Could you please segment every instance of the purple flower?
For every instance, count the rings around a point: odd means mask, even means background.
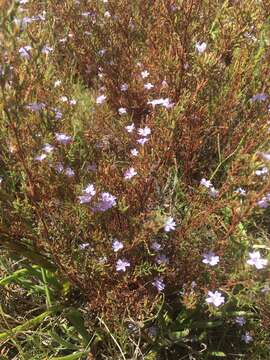
[[[73,177],[75,174],[75,172],[69,167],[68,166],[65,170],[65,174],[69,177]]]
[[[164,225],[164,230],[165,232],[169,232],[173,230],[175,230],[176,223],[175,222],[173,218],[171,217],[169,217],[166,221]]]
[[[41,52],[44,54],[48,54],[53,51],[53,48],[47,45],[46,45],[42,48]]]
[[[124,260],[120,259],[117,262],[116,267],[116,271],[121,271],[125,272],[127,267],[130,267],[130,263],[127,260],[123,259]]]
[[[219,256],[216,256],[213,252],[209,252],[204,254],[203,255],[204,259],[201,261],[205,264],[209,264],[210,266],[214,266],[218,264],[219,260]]]
[[[92,199],[92,198],[96,193],[95,189],[93,184],[88,184],[86,188],[83,190],[83,194],[84,195],[78,196],[79,202],[80,204],[89,203]]]
[[[139,153],[137,149],[135,148],[133,149],[131,149],[131,155],[134,156],[138,156],[138,152]]]
[[[22,58],[29,59],[30,57],[30,52],[32,48],[30,45],[25,45],[27,46],[22,47],[19,49],[19,53]]]
[[[121,115],[128,113],[127,112],[126,108],[121,107],[118,109],[118,113]]]
[[[121,85],[120,90],[124,92],[127,91],[129,86],[127,86],[129,85],[125,83]]]
[[[260,155],[264,160],[269,161],[270,161],[270,153],[260,153]]]
[[[45,144],[42,149],[43,149],[44,152],[48,153],[48,154],[52,152],[54,148],[53,146],[49,144]]]
[[[255,174],[258,176],[260,176],[268,174],[268,172],[269,172],[267,167],[263,167],[262,169],[259,169],[255,171]]]
[[[171,103],[169,99],[170,98],[161,98],[159,99],[155,99],[147,102],[147,104],[152,105],[153,107],[153,109],[156,105],[160,105],[163,106],[168,109],[172,107],[173,107],[174,103]]]
[[[155,260],[157,264],[161,265],[165,265],[169,263],[169,261],[168,257],[165,256],[167,255],[162,254],[157,256],[156,256]]]
[[[205,186],[207,188],[213,187],[213,186],[210,180],[206,180],[205,178],[202,178],[200,182],[200,185]]]
[[[69,136],[63,133],[56,133],[55,136],[56,136],[56,140],[60,143],[64,144],[65,145],[69,143],[70,141],[71,143],[71,136]]]
[[[88,243],[84,243],[79,245],[80,250],[83,250],[90,246],[90,244]]]
[[[57,163],[55,167],[55,170],[59,173],[63,172],[64,171],[64,167],[62,163]]]
[[[37,112],[44,109],[46,105],[43,103],[38,103],[34,102],[36,103],[31,103],[26,106],[27,109],[33,111],[33,112]]]
[[[267,100],[268,96],[266,94],[262,93],[258,93],[258,94],[253,95],[251,99],[251,101],[263,101]]]
[[[153,88],[155,86],[149,82],[145,84],[144,83],[144,88],[147,90],[149,90]]]
[[[197,42],[195,46],[195,47],[199,54],[201,54],[206,50],[207,46],[208,45],[204,42]]]
[[[37,161],[43,161],[47,156],[47,155],[43,153],[43,154],[36,156],[35,159]]]
[[[120,250],[124,247],[123,243],[119,241],[116,239],[113,241],[112,247],[114,251],[114,252],[118,252]]]
[[[242,326],[246,324],[246,320],[245,318],[241,316],[237,316],[234,321],[235,321],[236,324],[240,326]]]
[[[209,291],[208,292],[208,298],[206,298],[206,302],[209,304],[213,304],[215,307],[219,307],[220,305],[224,303],[225,299],[220,292],[216,291],[215,292]]]
[[[246,195],[246,191],[242,188],[240,186],[239,188],[235,190],[235,193],[239,194],[241,196],[245,196]]]
[[[149,141],[149,139],[145,137],[143,138],[141,138],[137,140],[137,143],[141,144],[139,145],[144,145],[145,143]]]
[[[248,333],[250,332],[246,332],[245,334],[241,336],[241,340],[242,340],[247,344],[251,342],[252,340],[253,342],[253,337]]]
[[[138,134],[142,136],[142,137],[146,137],[151,134],[151,130],[150,128],[146,126],[145,128],[139,128],[138,130]]]
[[[132,133],[135,128],[135,126],[133,122],[131,125],[125,126],[125,128],[128,133]]]
[[[255,252],[250,252],[249,255],[250,259],[248,261],[247,259],[247,264],[251,265],[256,267],[256,269],[262,269],[267,265],[268,261],[267,259],[262,259],[259,251],[253,251]]]
[[[155,286],[158,292],[162,292],[165,288],[165,285],[163,279],[160,277],[155,277],[154,280],[154,282],[152,282],[152,285]]]
[[[143,79],[148,77],[149,76],[149,72],[146,70],[145,70],[141,72],[141,75]]]
[[[161,248],[162,248],[160,244],[156,242],[153,242],[151,245],[151,249],[157,252],[161,250]]]
[[[124,179],[128,180],[135,176],[136,174],[137,176],[137,171],[132,167],[128,169],[127,169],[124,174]]]
[[[101,192],[101,198],[99,202],[93,210],[94,211],[99,211],[103,212],[107,210],[116,205],[116,197],[107,192],[103,192],[102,194]]]
[[[101,104],[106,100],[106,96],[105,95],[101,95],[97,97],[96,102],[97,104]]]

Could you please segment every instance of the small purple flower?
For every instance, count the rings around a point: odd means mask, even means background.
[[[269,161],[270,161],[270,153],[260,153],[260,155],[264,160]]]
[[[251,342],[252,340],[253,342],[253,337],[248,333],[250,332],[246,332],[245,334],[241,336],[241,340],[242,340],[247,344]]]
[[[113,241],[112,247],[114,252],[118,252],[119,250],[123,249],[124,246],[122,242],[121,242],[116,239]]]
[[[65,174],[69,177],[73,177],[75,174],[74,170],[69,167],[68,166],[65,170]]]
[[[79,202],[80,204],[89,203],[92,199],[93,197],[96,193],[95,189],[93,184],[88,184],[86,188],[83,191],[83,195],[79,196],[78,195]]]
[[[210,180],[206,180],[205,178],[202,178],[200,182],[200,185],[205,186],[207,188],[209,188],[213,186]]]
[[[146,137],[151,134],[151,130],[150,128],[146,126],[147,127],[141,128],[138,129],[138,134],[142,136],[142,137]]]
[[[62,163],[57,163],[55,167],[55,169],[58,173],[62,173],[64,171],[64,167]]]
[[[162,254],[157,256],[156,256],[155,260],[157,264],[162,265],[167,265],[169,262],[168,256],[167,258],[166,255]]]
[[[54,148],[53,146],[49,144],[45,144],[42,149],[44,149],[42,150],[48,154],[52,152]]]
[[[30,52],[32,48],[30,45],[25,45],[27,46],[22,47],[19,49],[19,53],[22,58],[29,59],[30,57]]]
[[[155,277],[154,280],[154,282],[152,282],[152,285],[155,286],[158,292],[162,292],[165,288],[165,285],[163,279],[160,277]]]
[[[236,324],[240,326],[244,326],[246,324],[246,320],[245,318],[241,316],[237,316],[234,321],[235,321]]]
[[[210,250],[210,252],[203,254],[204,259],[201,261],[205,264],[209,264],[210,266],[214,266],[218,264],[219,260],[219,256],[217,256],[212,252]]]
[[[96,104],[101,104],[105,101],[107,97],[105,95],[102,95],[98,96],[96,100]]]
[[[249,255],[250,259],[248,261],[247,259],[247,264],[251,265],[256,267],[256,269],[262,269],[268,264],[268,260],[266,259],[262,259],[259,251],[253,251],[255,252],[250,252]]]
[[[71,136],[69,136],[63,133],[57,133],[55,134],[56,140],[60,143],[61,143],[65,145],[71,142]]]
[[[239,188],[235,190],[235,193],[239,194],[241,196],[246,196],[246,190],[242,189],[244,188],[239,187]]]
[[[36,156],[35,159],[36,161],[40,161],[40,162],[44,160],[47,156],[47,155],[43,153],[43,154]]]
[[[166,221],[164,225],[164,230],[165,232],[169,232],[175,230],[176,224],[173,218],[171,217],[169,217]]]
[[[197,42],[195,46],[195,47],[199,54],[203,54],[201,53],[205,52],[206,48],[207,48],[207,44],[204,42]]]
[[[127,91],[129,86],[127,86],[129,85],[125,83],[121,85],[120,90],[124,92]]]
[[[150,90],[155,86],[149,82],[145,84],[144,83],[144,87],[146,90]]]
[[[128,133],[132,133],[135,128],[135,126],[133,122],[131,125],[125,126],[125,128]]]
[[[129,180],[133,177],[137,175],[137,171],[132,167],[128,169],[127,169],[124,174],[124,178],[125,180]]]
[[[126,108],[121,107],[118,109],[118,113],[121,115],[127,114],[127,112]]]
[[[98,211],[103,212],[107,210],[116,205],[116,197],[107,192],[103,192],[102,194],[101,192],[101,197],[99,202],[93,210],[94,211]]]
[[[84,250],[91,245],[88,243],[84,243],[79,245],[80,250]]]
[[[257,176],[260,176],[268,174],[269,171],[267,167],[263,167],[263,168],[256,170],[255,173]]]
[[[153,242],[151,245],[151,249],[157,252],[161,250],[162,249],[161,245],[157,242]]]
[[[138,152],[139,153],[137,149],[135,148],[133,149],[131,149],[131,155],[134,156],[138,156]]]
[[[52,52],[53,50],[53,48],[47,45],[46,45],[42,48],[41,52],[44,54],[48,54]]]
[[[145,137],[143,138],[141,138],[137,140],[137,143],[141,144],[139,145],[144,145],[145,143],[149,141],[149,139]]]
[[[33,112],[37,112],[44,109],[46,107],[45,103],[38,103],[34,102],[36,103],[31,103],[27,105],[26,106],[27,109],[33,111]]]
[[[116,271],[121,271],[125,272],[127,267],[130,267],[130,263],[127,260],[123,259],[124,260],[120,259],[117,262],[116,267]]]
[[[149,72],[146,70],[145,70],[141,72],[141,75],[143,79],[148,77],[149,76]]]
[[[209,304],[213,304],[215,307],[219,307],[220,305],[224,303],[225,299],[220,292],[216,291],[215,292],[209,291],[208,292],[208,298],[206,298],[206,302]]]
[[[258,94],[253,95],[251,99],[251,101],[266,101],[268,97],[265,93],[256,93]]]

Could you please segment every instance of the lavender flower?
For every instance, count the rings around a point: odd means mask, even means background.
[[[138,130],[138,134],[142,136],[142,137],[146,137],[151,134],[151,130],[150,128],[146,126],[145,128],[139,128]]]
[[[152,249],[157,252],[161,250],[162,247],[161,246],[158,242],[153,242],[151,245],[151,249]]]
[[[129,180],[130,179],[136,175],[137,175],[137,171],[132,167],[128,169],[127,169],[124,174],[124,178],[125,180]]]
[[[160,277],[155,277],[154,280],[154,282],[152,282],[152,285],[155,286],[158,292],[162,292],[165,288],[165,285],[163,279]]]
[[[247,344],[251,342],[252,340],[253,342],[253,337],[248,333],[250,332],[246,332],[245,334],[241,336],[241,339]]]
[[[169,262],[168,256],[167,258],[166,255],[162,254],[157,256],[156,256],[155,260],[157,264],[162,265],[167,265]]]
[[[92,200],[93,196],[97,193],[96,192],[93,184],[88,184],[86,188],[83,191],[83,195],[82,195],[78,197],[80,205],[81,204],[88,203]]]
[[[235,321],[236,324],[240,326],[242,326],[246,324],[246,320],[245,318],[241,316],[237,316],[234,321]]]
[[[52,152],[54,148],[53,146],[49,144],[45,144],[42,149],[43,149],[44,152],[48,153],[48,154]]]
[[[74,170],[69,167],[68,166],[65,170],[65,174],[69,177],[73,177],[75,174]]]
[[[164,230],[165,232],[169,232],[175,230],[176,223],[175,222],[173,218],[171,217],[169,217],[166,221],[164,225]]]
[[[124,247],[123,243],[119,241],[116,239],[113,241],[112,247],[114,252],[118,252],[120,250]]]
[[[143,138],[141,138],[137,140],[137,143],[141,144],[139,145],[144,145],[145,143],[149,141],[149,139],[145,137]]]
[[[133,149],[131,149],[131,155],[134,156],[138,156],[138,152],[139,153],[137,149],[135,148]]]
[[[219,256],[216,256],[213,252],[209,252],[204,254],[203,255],[204,259],[201,261],[205,264],[209,264],[210,266],[214,266],[218,264],[219,260]]]
[[[262,259],[259,251],[253,251],[255,252],[250,252],[249,255],[250,259],[248,261],[247,259],[247,264],[251,265],[256,267],[256,269],[262,269],[267,265],[268,261],[267,259]]]
[[[219,307],[220,305],[224,303],[225,299],[220,292],[216,291],[215,292],[209,291],[208,292],[208,298],[206,298],[206,302],[209,304],[213,304],[215,307]]]
[[[144,83],[144,87],[146,90],[150,90],[155,86],[149,82],[145,84]]]
[[[118,113],[121,115],[123,115],[127,113],[127,112],[126,108],[124,108],[122,107],[118,109]]]
[[[133,122],[131,125],[125,126],[125,128],[128,133],[132,133],[135,128],[135,126]]]
[[[101,104],[105,101],[107,97],[105,95],[101,95],[97,97],[96,102],[97,104]]]
[[[197,42],[195,46],[196,49],[199,54],[203,54],[201,53],[205,52],[206,48],[207,48],[207,44],[204,42]]]
[[[69,136],[63,133],[57,133],[55,134],[56,140],[60,143],[61,143],[65,145],[69,143],[70,141],[71,143],[71,136]]]
[[[141,75],[143,79],[148,77],[149,76],[149,72],[146,70],[145,70],[141,72]]]
[[[130,263],[127,260],[123,259],[124,260],[120,259],[117,262],[116,267],[116,271],[121,271],[125,272],[127,267],[130,267]]]
[[[25,45],[27,46],[22,47],[19,49],[19,53],[22,58],[29,59],[30,57],[30,52],[32,48],[30,45]]]
[[[107,192],[103,192],[102,194],[101,192],[101,197],[99,202],[93,210],[96,211],[104,212],[105,211],[116,205],[116,197]]]
[[[120,90],[124,92],[128,90],[128,86],[129,87],[127,83],[125,83],[121,85]]]
[[[43,153],[43,154],[36,156],[35,159],[37,161],[43,161],[47,156],[47,155]]]

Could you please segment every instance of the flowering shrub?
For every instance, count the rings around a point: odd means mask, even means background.
[[[157,355],[195,354],[201,358],[239,352],[236,344],[253,343],[256,350],[256,326],[268,328],[270,316],[266,309],[269,263],[269,141],[269,22],[267,17],[269,6],[266,1],[146,1],[140,0],[78,1],[16,1],[3,7],[1,29],[0,103],[2,112],[0,141],[1,151],[0,184],[1,218],[0,244],[12,254],[23,256],[30,262],[56,274],[80,294],[80,306],[101,318],[116,332],[128,331],[122,323],[130,317],[138,325],[132,333],[142,336],[137,330],[143,328],[145,349],[155,342]],[[228,327],[234,331],[236,325],[245,328],[234,341],[230,339],[232,331],[225,332],[221,341],[216,341],[211,329]],[[209,353],[200,350],[201,343],[206,343]],[[251,322],[241,316],[242,312],[250,314]],[[200,331],[203,326],[210,331],[206,335]],[[86,314],[85,321],[91,323],[92,318]]]

